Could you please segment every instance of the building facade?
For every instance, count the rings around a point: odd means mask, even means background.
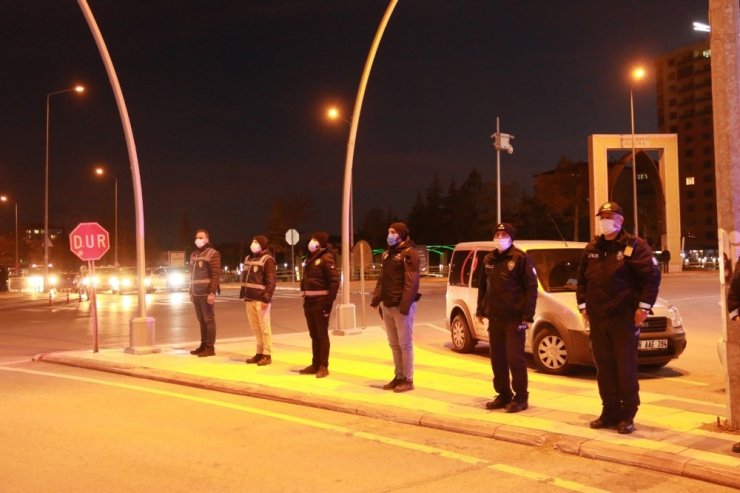
[[[711,66],[709,40],[679,49],[656,59],[656,84],[658,133],[676,133],[678,138],[681,233],[685,250],[713,250],[717,248],[717,214],[712,105]]]

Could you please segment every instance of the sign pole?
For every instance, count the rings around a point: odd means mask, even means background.
[[[93,259],[88,262],[88,270],[90,273],[90,280],[89,284],[91,291],[91,314],[93,338],[93,352],[95,353],[99,352],[99,347],[97,305],[97,301],[94,278],[95,278],[95,263]]]

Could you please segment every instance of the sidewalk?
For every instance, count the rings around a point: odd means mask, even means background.
[[[675,474],[733,487],[740,488],[740,455],[731,453],[731,446],[740,436],[717,430],[717,417],[725,414],[724,406],[657,393],[641,392],[642,403],[636,421],[636,431],[630,435],[619,435],[613,430],[591,430],[587,424],[600,412],[600,402],[595,382],[540,374],[530,370],[530,408],[518,414],[484,410],[484,404],[492,395],[490,366],[484,358],[464,358],[444,348],[415,347],[415,391],[397,394],[380,388],[393,377],[391,354],[383,330],[376,325],[355,336],[333,336],[329,377],[322,379],[296,373],[311,360],[310,338],[306,332],[274,336],[273,365],[259,367],[243,363],[255,351],[253,338],[217,342],[215,357],[198,358],[188,353],[197,343],[175,347],[161,346],[161,353],[142,355],[126,354],[122,349],[38,354],[34,360],[87,368],[220,391],[293,403],[535,446],[553,447],[562,452]]]

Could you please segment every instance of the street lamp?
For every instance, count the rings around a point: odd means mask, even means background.
[[[340,110],[335,106],[333,106],[328,108],[326,112],[326,116],[328,119],[333,121],[340,120],[348,124],[351,124],[347,119],[342,116]]]
[[[50,115],[50,100],[51,96],[74,91],[81,94],[85,89],[82,85],[78,85],[67,89],[51,92],[46,95],[46,121],[45,144],[45,175],[44,198],[44,288],[45,290],[48,275],[49,255],[48,246],[49,248],[49,223],[48,219],[49,203],[49,137]]]
[[[631,128],[632,166],[633,209],[634,235],[637,236],[639,231],[638,226],[637,191],[637,169],[635,143],[635,128],[634,105],[633,91],[635,83],[641,81],[646,75],[646,71],[644,67],[638,66],[632,70],[632,82],[630,85],[630,106]]]
[[[15,272],[17,276],[19,272],[18,236],[18,205],[17,201],[14,202],[15,214],[15,242],[14,247],[15,245]],[[4,195],[0,197],[0,201],[5,202],[9,202],[9,198]]]
[[[119,266],[118,255],[118,179],[116,175],[111,174],[107,172],[102,167],[98,167],[95,169],[95,173],[100,176],[108,176],[114,179],[114,266],[117,267]]]

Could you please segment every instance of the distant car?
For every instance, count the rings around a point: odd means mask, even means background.
[[[546,241],[516,241],[515,245],[531,256],[536,267],[538,279],[538,299],[533,325],[526,335],[525,350],[532,354],[535,366],[543,373],[566,374],[578,365],[594,366],[589,340],[589,328],[580,315],[576,301],[577,271],[585,243]],[[446,296],[446,323],[451,335],[453,350],[460,352],[471,352],[478,341],[488,342],[487,319],[481,325],[475,317],[480,269],[484,258],[494,248],[491,240],[458,244],[452,254]],[[645,322],[640,328],[638,355],[639,364],[644,367],[660,368],[681,355],[686,346],[686,337],[678,309],[660,297]]]
[[[181,290],[189,290],[190,286],[190,271],[185,267],[158,267],[151,270],[150,276],[152,289],[157,290],[168,290],[172,291]]]
[[[114,274],[110,276],[109,281],[112,293],[123,294],[129,292],[134,292],[138,291],[138,277],[136,267],[120,267]],[[150,278],[147,275],[144,280],[144,284],[146,292],[149,293],[154,291]]]
[[[112,292],[114,291],[112,279],[118,275],[118,268],[111,266],[104,266],[102,267],[96,267],[94,273],[92,275],[86,270],[80,273],[75,280],[74,285],[78,293],[87,293],[90,288],[94,287],[97,292]]]
[[[19,278],[21,285],[20,289],[31,290],[29,291],[40,292],[44,290],[44,273],[42,268],[34,267],[27,271]],[[58,291],[73,287],[74,273],[70,273],[59,271],[55,269],[48,269],[48,286],[46,286],[46,290],[54,289]]]

